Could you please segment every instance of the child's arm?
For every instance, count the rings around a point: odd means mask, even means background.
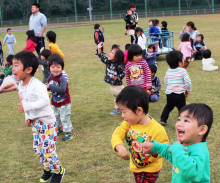
[[[161,88],[162,87],[159,77],[157,77],[157,80],[156,85],[154,91],[155,92],[159,92],[159,91]]]
[[[123,65],[119,65],[117,68],[117,76],[112,76],[115,77],[115,80],[119,79],[121,81],[125,76],[125,70]]]
[[[104,31],[104,27],[103,26],[101,31],[102,33],[103,34],[105,30]]]
[[[14,35],[14,43],[16,46],[17,41],[16,43],[16,39]]]
[[[12,65],[7,68],[5,67],[3,70],[3,71],[5,74],[6,75],[11,75],[12,73],[12,68],[13,66]]]
[[[191,90],[191,79],[190,79],[188,74],[185,70],[185,72],[183,76],[185,85],[185,90],[186,90],[185,94],[186,98],[188,97]]]
[[[145,62],[144,61],[143,67],[144,81],[144,82],[146,85],[147,89],[150,89],[152,85],[151,78],[151,73],[147,63]]]
[[[129,69],[130,65],[130,64],[128,61],[125,68],[126,82],[127,86],[130,86],[131,85],[131,81],[130,74],[131,74]]]
[[[3,46],[4,46],[8,38],[8,36],[6,35],[3,41]]]
[[[29,40],[27,40],[26,47],[25,45],[24,50],[29,50],[31,46],[31,41]]]
[[[63,75],[60,79],[60,84],[59,85],[49,84],[49,89],[54,92],[54,91],[58,93],[65,93],[67,86],[67,81],[65,77]]]

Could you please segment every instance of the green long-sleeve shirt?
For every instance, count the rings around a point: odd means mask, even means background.
[[[3,71],[5,75],[11,75],[12,73],[12,69],[13,65],[10,65],[8,68],[4,68]]]
[[[187,146],[187,150],[185,150],[185,147],[181,144],[177,142],[176,141],[173,145],[163,144],[153,141],[153,145],[152,152],[158,153],[159,154],[166,159],[170,160],[169,161],[172,165],[172,183],[210,183],[210,170],[209,153],[206,142],[202,142]]]

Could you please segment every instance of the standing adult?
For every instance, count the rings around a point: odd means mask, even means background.
[[[43,47],[45,47],[45,38],[44,40],[46,25],[47,27],[47,20],[46,16],[39,11],[40,7],[40,5],[36,3],[33,3],[31,11],[32,11],[32,15],[30,16],[29,23],[29,30],[34,30],[35,34],[36,42],[37,45],[35,49],[39,56],[40,50]]]

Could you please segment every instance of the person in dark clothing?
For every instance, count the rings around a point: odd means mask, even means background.
[[[95,24],[94,27],[94,31],[95,29],[94,34],[94,40],[97,46],[99,46],[97,45],[101,42],[104,42],[104,34],[103,36],[104,31],[104,27],[103,26],[101,31],[101,27],[100,24]],[[98,55],[98,50],[97,48],[95,55]],[[102,52],[104,52],[104,48],[103,50],[104,47],[101,48]]]

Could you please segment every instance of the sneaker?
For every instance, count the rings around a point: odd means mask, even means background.
[[[64,133],[62,130],[58,129],[57,136],[59,136],[63,133]]]
[[[191,61],[191,62],[195,60],[195,58],[193,56],[190,61]]]
[[[61,183],[62,180],[64,176],[65,172],[65,168],[61,167],[60,168],[60,172],[58,173],[53,173],[51,180],[51,182],[49,183]]]
[[[73,139],[75,137],[75,133],[71,133],[67,132],[63,139],[63,141],[67,141]]]
[[[116,109],[109,114],[118,114],[122,111]]]
[[[166,125],[168,123],[163,121],[162,121],[158,122],[162,125]]]
[[[47,171],[44,167],[43,171],[44,169],[44,174],[41,176],[40,181],[41,182],[47,182],[50,178],[52,175],[51,170]]]

